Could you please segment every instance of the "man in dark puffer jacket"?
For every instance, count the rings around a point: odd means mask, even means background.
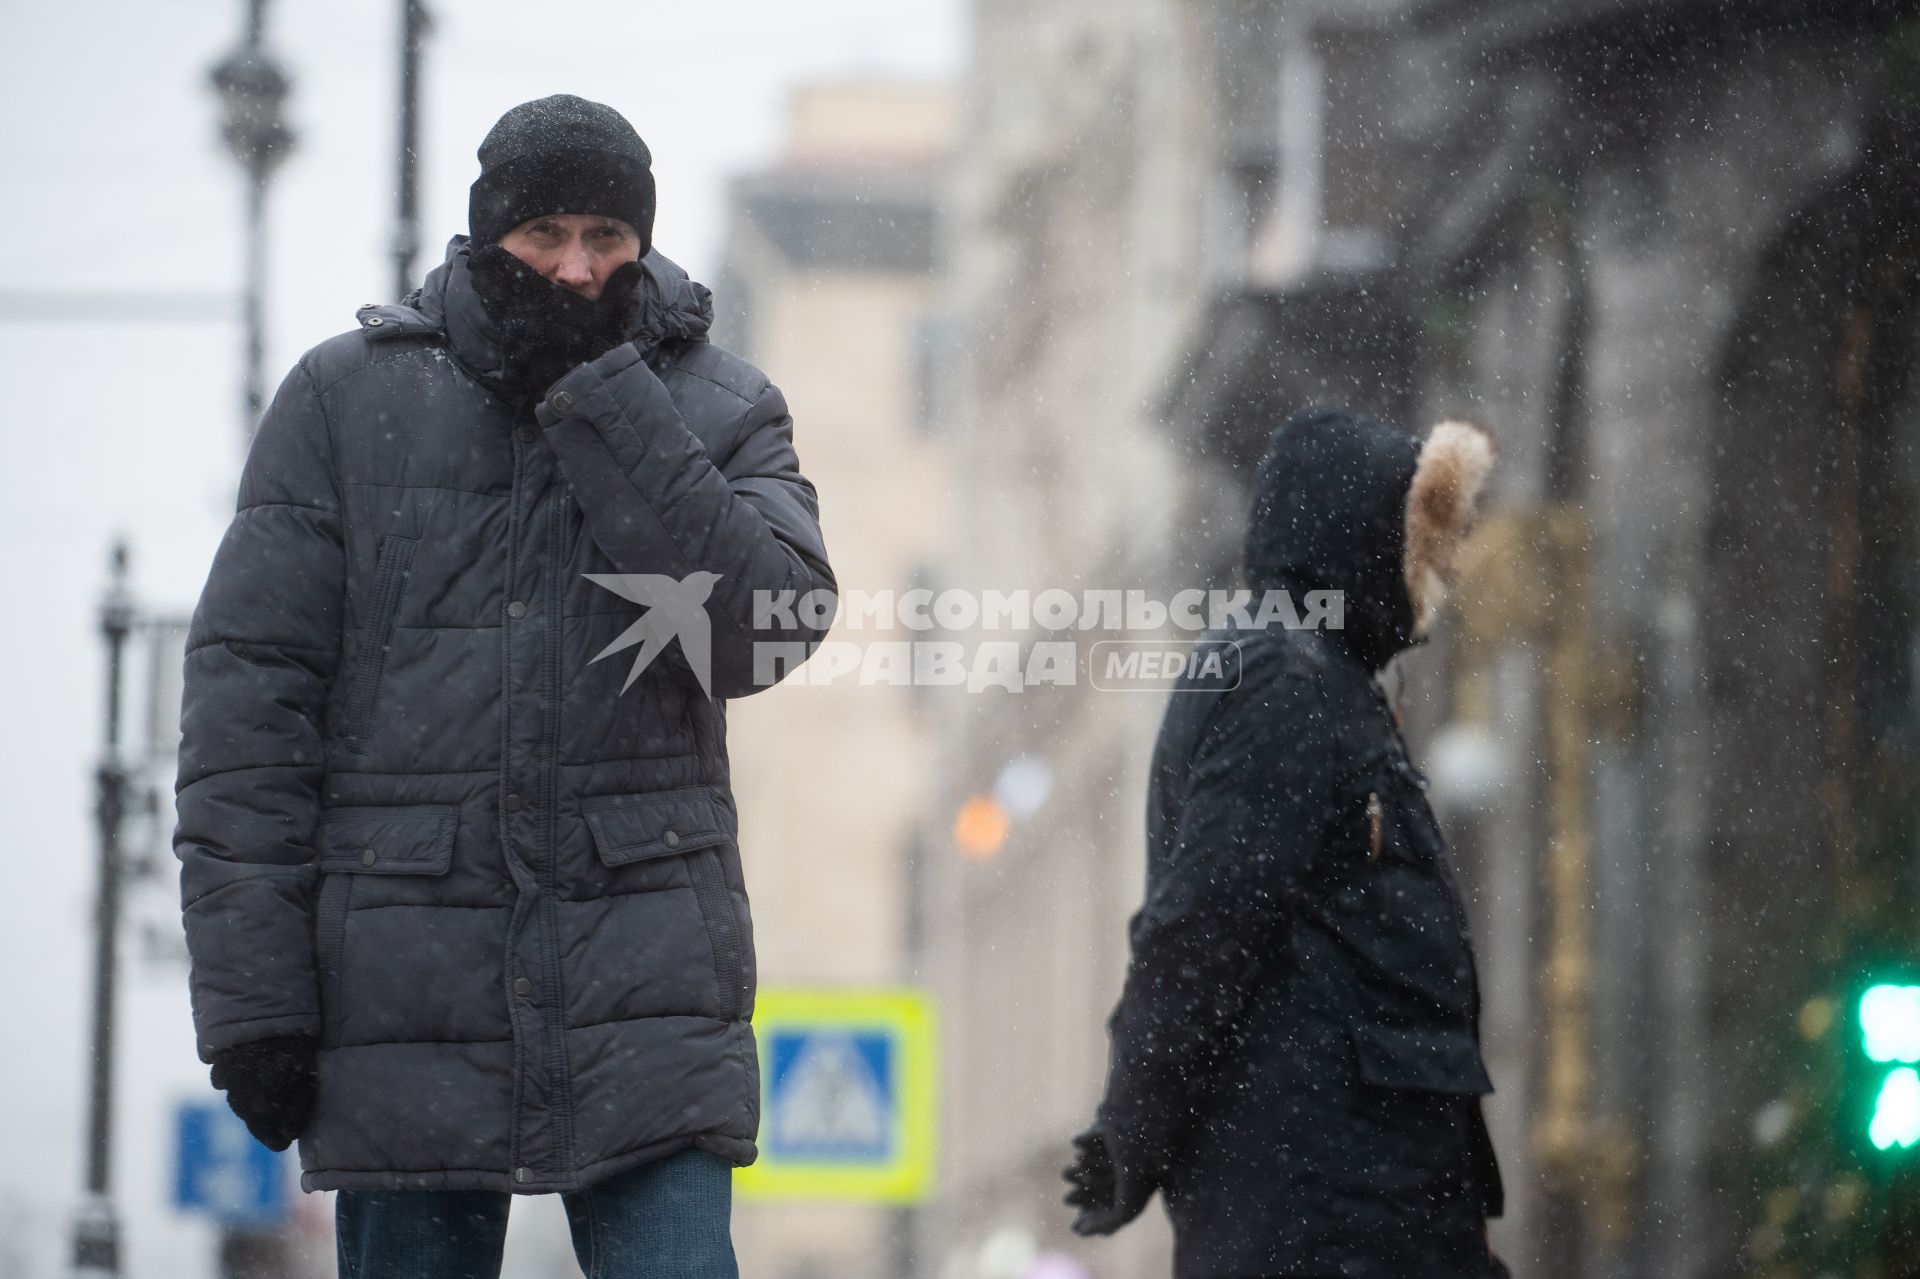
[[[784,398],[757,369],[707,342],[709,294],[651,248],[655,195],[648,148],[613,109],[563,94],[513,108],[482,143],[467,236],[404,302],[361,309],[360,328],[307,352],[262,419],[241,478],[239,504],[193,616],[186,655],[176,833],[199,1051],[235,1111],[274,1150],[298,1140],[305,1190],[337,1189],[340,1268],[354,1277],[497,1275],[510,1193],[562,1193],[581,1261],[596,1275],[731,1276],[729,1172],[756,1157],[758,1066],[751,1024],[756,969],[728,775],[723,699],[755,692],[822,639],[835,607],[813,487],[799,471]]]
[[[1422,442],[1395,428],[1337,408],[1303,412],[1276,431],[1260,467],[1244,544],[1248,586],[1255,591],[1342,592],[1345,610],[1338,630],[1222,628],[1200,642],[1238,651],[1237,682],[1182,677],[1160,729],[1150,776],[1147,896],[1130,924],[1131,964],[1110,1022],[1111,1058],[1105,1096],[1067,1175],[1079,1233],[1118,1230],[1161,1191],[1174,1226],[1177,1279],[1336,1276],[1371,1279],[1482,1279],[1505,1271],[1488,1251],[1484,1221],[1503,1207],[1498,1168],[1481,1114],[1480,1095],[1492,1090],[1478,1049],[1478,988],[1464,913],[1439,829],[1375,673],[1428,628],[1494,453],[1486,433],[1466,422],[1443,422]]]

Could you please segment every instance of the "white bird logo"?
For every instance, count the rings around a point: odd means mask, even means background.
[[[643,645],[621,690],[622,694],[672,639],[678,636],[684,656],[704,693],[711,697],[711,627],[704,606],[721,574],[703,570],[694,572],[679,580],[663,574],[583,574],[591,581],[648,610],[588,664],[639,643]]]

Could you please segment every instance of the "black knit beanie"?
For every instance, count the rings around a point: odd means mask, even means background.
[[[655,207],[655,188],[649,149],[628,121],[615,109],[571,95],[559,94],[515,106],[497,121],[477,150],[482,172],[470,188],[469,231],[474,248],[484,247],[529,219],[552,213],[583,213],[617,218],[631,225],[639,235],[643,258],[650,249]]]

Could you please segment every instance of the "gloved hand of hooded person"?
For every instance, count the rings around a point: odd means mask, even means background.
[[[313,1116],[317,1100],[317,1045],[311,1036],[284,1036],[234,1045],[213,1053],[211,1083],[226,1093],[229,1106],[245,1123],[254,1137],[273,1151],[284,1151],[306,1130]]]
[[[621,264],[607,278],[599,297],[593,300],[549,280],[510,251],[495,242],[470,251],[468,268],[475,292],[500,334],[506,387],[520,404],[539,400],[553,383],[577,366],[592,361],[628,341],[636,294],[644,279],[643,269],[638,261]]]
[[[1151,1187],[1143,1194],[1128,1192],[1116,1166],[1105,1135],[1097,1126],[1081,1132],[1072,1139],[1077,1151],[1077,1162],[1062,1170],[1062,1176],[1074,1187],[1062,1198],[1066,1204],[1079,1210],[1071,1227],[1079,1235],[1109,1234],[1124,1226],[1140,1213],[1151,1198]]]

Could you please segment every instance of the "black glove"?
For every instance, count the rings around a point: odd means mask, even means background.
[[[210,1079],[214,1087],[226,1092],[229,1106],[243,1120],[254,1137],[273,1151],[284,1151],[304,1131],[312,1119],[317,1099],[317,1051],[315,1041],[307,1035],[266,1039],[228,1047],[214,1052]]]
[[[644,276],[639,262],[623,264],[610,274],[598,299],[590,300],[550,281],[502,246],[492,243],[468,254],[469,277],[490,319],[500,331],[504,360],[503,381],[509,398],[520,404],[538,400],[554,382],[575,368],[627,341],[635,321],[635,294]]]
[[[1064,1196],[1064,1202],[1078,1211],[1071,1228],[1079,1235],[1111,1234],[1136,1217],[1151,1197],[1151,1188],[1146,1194],[1130,1193],[1124,1201],[1120,1196],[1120,1179],[1104,1134],[1096,1126],[1076,1135],[1072,1140],[1078,1151],[1077,1163],[1062,1170],[1062,1175],[1074,1188]]]

